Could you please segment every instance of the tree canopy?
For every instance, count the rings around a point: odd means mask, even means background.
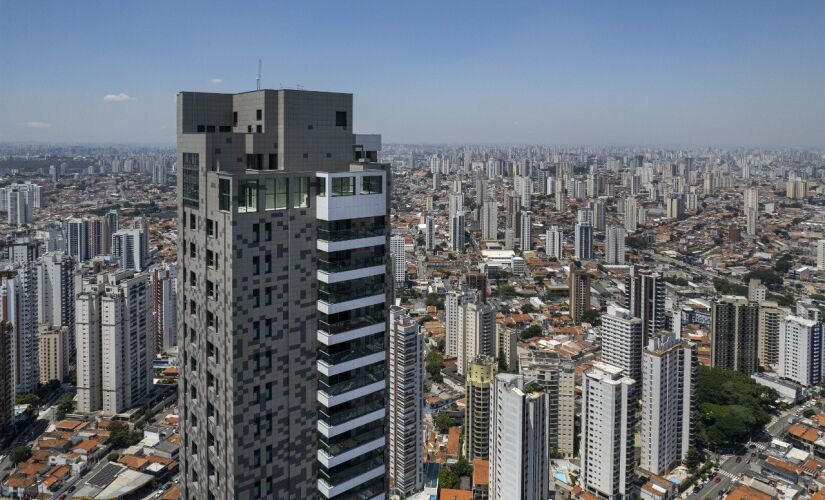
[[[696,398],[698,417],[696,421],[697,443],[703,447],[713,447],[731,445],[746,442],[752,433],[759,430],[770,421],[770,413],[778,396],[775,390],[759,385],[746,375],[740,372],[723,369],[700,366],[697,371]]]

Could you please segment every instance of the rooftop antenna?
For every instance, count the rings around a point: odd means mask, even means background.
[[[257,90],[261,90],[261,75],[262,63],[260,58],[259,57],[258,64],[258,75],[256,79],[257,86]]]

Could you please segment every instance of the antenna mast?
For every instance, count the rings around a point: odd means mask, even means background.
[[[256,79],[257,86],[257,90],[261,90],[261,75],[262,63],[260,58],[259,57],[258,64],[258,75]]]

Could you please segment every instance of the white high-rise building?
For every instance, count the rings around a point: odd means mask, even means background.
[[[45,384],[53,380],[58,380],[62,382],[68,374],[68,352],[69,350],[68,327],[64,326],[52,327],[42,323],[38,328],[38,347],[40,383]]]
[[[73,259],[78,262],[84,262],[92,257],[89,244],[90,238],[90,221],[87,219],[72,218],[65,223],[68,252]]]
[[[149,235],[141,229],[134,228],[132,229],[122,229],[116,232],[112,236],[111,250],[113,260],[117,262],[121,270],[129,270],[142,271],[146,264],[148,254],[144,251],[146,250],[145,241]]]
[[[547,231],[545,244],[547,257],[554,257],[560,261],[563,256],[563,233],[559,227],[553,224]]]
[[[532,250],[532,211],[521,211],[521,235],[520,248],[522,252]]]
[[[410,318],[405,309],[393,305],[390,310],[389,375],[389,471],[390,481],[394,488],[408,496],[423,490],[423,462],[422,458],[423,438],[423,383],[422,375],[424,350],[423,337],[419,332],[418,323]]]
[[[452,250],[458,252],[463,252],[465,243],[465,215],[463,211],[459,211],[451,218],[450,225],[450,237]]]
[[[34,263],[28,263],[17,267],[8,272],[0,273],[0,295],[5,295],[6,310],[3,314],[3,319],[12,324],[12,347],[14,363],[13,369],[15,392],[18,394],[35,392],[40,381],[39,366],[39,347],[37,339],[37,326],[38,312],[37,269]]]
[[[491,500],[537,500],[547,498],[549,490],[549,459],[547,413],[549,409],[545,393],[531,381],[520,375],[512,374],[499,374],[494,378],[490,404],[489,491]]]
[[[574,233],[574,257],[578,260],[589,260],[593,258],[593,228],[590,222],[576,222]]]
[[[642,363],[641,448],[641,458],[640,467],[652,474],[663,475],[685,458],[691,443],[692,399],[695,382],[695,349],[689,342],[673,334],[652,334],[644,353]]]
[[[642,353],[644,342],[643,335],[642,320],[632,315],[630,311],[611,303],[608,307],[607,314],[602,315],[602,360],[606,363],[624,370],[625,374],[637,381],[641,380],[641,373]]]
[[[425,247],[427,251],[432,251],[435,247],[435,220],[433,216],[428,213],[425,220]]]
[[[581,468],[580,483],[585,490],[602,498],[614,499],[623,498],[631,494],[633,490],[632,477],[634,466],[634,423],[635,415],[633,395],[635,391],[636,381],[626,376],[621,368],[598,362],[584,374],[582,381],[582,397],[580,442]]]
[[[459,192],[449,192],[449,219],[451,220],[455,217],[458,212],[464,212],[464,194]]]
[[[825,238],[817,241],[816,259],[817,265],[817,269],[821,271],[825,271]]]
[[[76,312],[78,411],[89,412],[100,410],[108,414],[120,413],[141,403],[150,392],[152,385],[152,362],[154,351],[152,330],[149,276],[145,274],[136,274],[132,269],[115,273],[95,275],[85,280],[77,297]]]
[[[404,235],[395,234],[390,237],[390,250],[392,258],[394,282],[396,287],[400,287],[404,285],[406,274],[406,264],[405,241]]]
[[[635,197],[627,197],[624,202],[624,226],[628,233],[633,233],[637,230],[639,222],[638,219],[638,209],[637,202]]]
[[[62,252],[48,252],[37,262],[38,296],[37,306],[38,310],[38,322],[53,329],[57,329],[64,325],[67,329],[66,350],[67,362],[73,362],[75,353],[74,345],[74,314],[75,308],[74,289],[74,272],[75,262],[71,257]]]
[[[576,417],[576,395],[575,388],[576,372],[575,365],[570,359],[561,356],[555,351],[538,351],[530,350],[521,354],[519,361],[520,373],[527,379],[533,381],[540,386],[546,395],[549,411],[547,415],[548,425],[548,448],[551,453],[567,457],[572,457],[574,453],[574,433]]]
[[[625,241],[626,233],[623,227],[615,225],[612,225],[607,228],[605,239],[606,239],[606,260],[607,264],[616,264],[620,265],[625,263]]]
[[[481,220],[482,240],[497,240],[498,234],[498,206],[496,200],[491,198],[489,198],[483,202],[481,212]]]
[[[780,323],[778,375],[806,387],[819,384],[823,379],[823,343],[825,339],[823,335],[823,323],[789,314]]]
[[[7,223],[11,226],[22,226],[31,224],[32,220],[32,203],[30,197],[29,192],[18,188],[7,188],[6,193]]]

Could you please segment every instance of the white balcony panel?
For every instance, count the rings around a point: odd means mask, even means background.
[[[380,390],[384,390],[386,386],[386,381],[383,379],[334,396],[329,395],[321,390],[317,390],[317,397],[319,402],[323,404],[328,408],[335,406]]]
[[[338,455],[333,456],[329,455],[324,451],[319,449],[317,454],[319,463],[328,468],[336,466],[374,450],[383,447],[386,443],[386,438],[383,436],[373,441],[369,442]]]
[[[383,408],[348,421],[332,426],[327,425],[324,421],[319,419],[317,422],[318,431],[327,438],[333,437],[356,428],[384,418],[385,416],[385,410]]]
[[[385,293],[375,295],[361,298],[343,302],[331,304],[321,300],[317,300],[317,307],[319,312],[328,315],[374,305],[385,302]]]
[[[321,251],[331,252],[382,245],[386,245],[386,236],[385,235],[340,241],[328,241],[320,239],[317,240],[317,249]]]
[[[318,341],[326,345],[333,345],[344,342],[379,333],[385,330],[386,324],[383,322],[376,324],[335,334],[330,334],[320,330],[317,333],[317,337]]]
[[[330,365],[323,361],[319,360],[317,364],[319,372],[326,376],[332,376],[364,366],[372,364],[382,360],[386,359],[386,351],[382,351],[380,352],[371,354],[341,363]]]
[[[319,490],[325,497],[330,498],[336,496],[378,477],[384,474],[385,468],[384,464],[373,469],[337,485],[329,485],[325,480],[321,479],[318,480],[318,486]]]
[[[317,271],[317,279],[322,282],[327,283],[335,283],[357,279],[384,274],[387,268],[383,265],[374,266],[340,272],[328,272],[320,270]]]

